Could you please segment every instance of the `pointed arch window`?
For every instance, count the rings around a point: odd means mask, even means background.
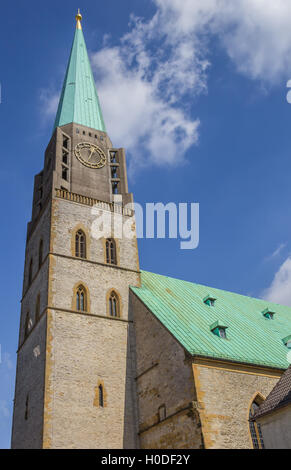
[[[120,304],[118,294],[117,296],[116,292],[112,291],[110,294],[109,299],[109,312],[110,316],[115,317],[120,317]]]
[[[38,294],[36,302],[35,313],[35,321],[36,323],[39,319],[40,315],[40,294]]]
[[[99,405],[100,407],[104,407],[104,393],[103,386],[100,384],[98,388],[99,398]]]
[[[28,282],[29,286],[30,286],[32,282],[33,270],[33,259],[31,258],[29,266]]]
[[[86,290],[84,286],[80,285],[77,289],[76,294],[76,307],[77,311],[86,312],[87,310],[87,294]]]
[[[112,238],[106,240],[106,262],[109,264],[117,265],[116,247],[116,243],[114,239]]]
[[[86,237],[85,233],[81,230],[78,230],[75,236],[75,256],[81,258],[85,259],[86,257]]]
[[[264,402],[263,398],[259,395],[257,395],[253,401],[250,407],[249,414],[249,420],[250,432],[254,449],[264,449],[264,443],[261,429],[260,424],[254,421],[252,421],[252,419],[254,415],[259,408],[259,406]]]
[[[43,240],[41,240],[39,245],[38,262],[38,267],[40,270],[43,260]]]

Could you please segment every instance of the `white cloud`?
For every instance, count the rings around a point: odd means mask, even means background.
[[[273,280],[269,288],[264,291],[262,297],[267,300],[272,302],[279,303],[284,305],[291,306],[291,256],[289,256],[280,267],[275,275]]]
[[[185,90],[203,88],[202,71],[206,64],[197,62],[192,64],[192,68],[199,67],[199,72],[190,71],[188,83],[186,79],[186,75],[182,68],[189,68],[196,54],[189,54],[182,46],[178,49],[167,59],[158,57],[166,53],[148,51],[146,45],[149,29],[140,27],[139,20],[136,20],[136,25],[134,30],[124,38],[121,47],[105,48],[93,55],[93,64],[98,75],[98,90],[109,134],[112,138],[115,145],[124,145],[139,165],[152,164],[163,165],[167,164],[174,165],[182,161],[185,153],[198,139],[199,119],[189,119],[184,108],[179,101]]]
[[[278,257],[286,247],[287,245],[287,243],[281,243],[274,251],[273,253],[265,258],[265,261],[270,261]]]
[[[235,63],[239,71],[244,73],[251,77],[270,82],[274,82],[284,77],[290,78],[291,68],[291,30],[290,26],[291,8],[291,1],[277,0],[273,2],[269,0],[200,0],[196,1],[188,0],[154,0],[159,8],[164,26],[168,36],[171,32],[174,40],[181,35],[188,37],[192,34],[207,33],[217,34],[230,57]]]
[[[49,120],[56,115],[58,105],[60,97],[60,93],[55,91],[51,88],[47,89],[44,89],[40,90],[39,99],[41,106],[41,110],[42,122],[47,123],[48,119]]]
[[[109,133],[115,145],[125,145],[136,164],[174,165],[183,161],[186,151],[198,142],[199,118],[190,116],[190,107],[195,96],[207,91],[207,76],[210,54],[208,48],[209,38],[216,38],[240,72],[252,79],[258,79],[269,85],[291,77],[291,1],[279,0],[182,0],[152,0],[156,7],[154,15],[148,20],[132,16],[129,25],[129,32],[121,38],[117,46],[110,46],[111,37],[106,33],[103,48],[92,55],[94,68],[96,72],[98,89]],[[58,95],[52,91],[43,92],[42,96],[46,117],[56,113]]]

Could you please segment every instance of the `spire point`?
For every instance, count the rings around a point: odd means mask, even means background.
[[[77,23],[76,28],[82,30],[81,22],[82,20],[82,16],[80,12],[80,9],[78,9],[78,14],[77,12],[76,19]]]

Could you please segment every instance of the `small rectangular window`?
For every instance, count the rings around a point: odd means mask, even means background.
[[[65,179],[63,180],[68,181],[68,168],[67,168],[63,166],[62,169],[62,179]]]
[[[80,132],[78,128],[76,130],[77,135],[78,133],[79,135],[79,131]]]

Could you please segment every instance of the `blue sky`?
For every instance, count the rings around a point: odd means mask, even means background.
[[[108,132],[114,143],[127,149],[130,187],[137,202],[200,202],[200,246],[194,251],[181,251],[177,240],[139,240],[140,263],[143,269],[248,295],[259,296],[291,305],[290,211],[291,133],[291,108],[286,99],[287,92],[286,83],[291,77],[291,31],[289,23],[291,3],[277,0],[275,5],[267,0],[239,0],[235,2],[211,0],[184,1],[172,0],[108,0],[104,2],[51,0],[50,4],[33,1],[2,4],[1,39],[1,75],[2,98],[0,107],[1,163],[0,169],[2,222],[1,227],[2,259],[1,279],[2,299],[0,338],[2,357],[0,368],[0,448],[9,447],[13,393],[26,232],[26,225],[30,218],[34,175],[41,170],[45,148],[50,138],[58,96],[63,80],[74,32],[74,16],[79,6],[83,15],[83,29],[94,69],[100,99]]]

